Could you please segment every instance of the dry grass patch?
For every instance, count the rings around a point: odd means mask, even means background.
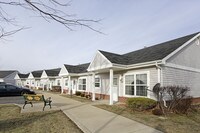
[[[103,104],[101,105],[95,105],[95,106],[108,111],[115,113],[128,118],[139,122],[152,127],[161,131],[168,133],[195,133],[200,132],[200,110],[195,111],[191,111],[186,115],[171,114],[165,117],[165,116],[160,117],[152,114],[151,111],[142,111],[144,112],[133,111],[127,108],[126,106],[122,105],[111,105],[113,106]]]
[[[25,113],[21,114],[20,111],[20,107],[19,107],[15,105],[0,105],[0,132],[19,133],[17,132],[24,133],[28,133],[26,132],[34,133],[53,132],[59,132],[78,133],[82,133],[82,131],[61,111],[55,111],[41,112],[29,113]]]
[[[88,98],[74,95],[70,96],[72,95],[61,95],[61,96],[75,100],[80,102],[87,103],[92,102],[91,99],[86,99]]]

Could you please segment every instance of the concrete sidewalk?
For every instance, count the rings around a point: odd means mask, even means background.
[[[47,106],[44,111],[61,109],[70,119],[76,123],[78,127],[86,133],[113,133],[111,132],[120,133],[161,133],[161,131],[159,131],[143,124],[137,122],[121,116],[104,110],[100,109],[96,107],[92,106],[92,103],[83,103],[64,97],[61,96],[57,94],[53,94],[44,92],[41,93],[43,93],[45,97],[51,97],[53,101],[52,104],[52,109],[51,109]],[[22,113],[29,112],[38,111],[42,111],[42,107],[40,107],[44,105],[40,103],[38,104],[34,104],[33,108],[30,107],[30,105],[26,105],[25,109],[22,109]]]

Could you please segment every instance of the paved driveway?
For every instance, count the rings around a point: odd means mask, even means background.
[[[0,104],[12,104],[10,103],[15,104],[24,104],[24,100],[22,96],[10,96],[8,97],[0,97]]]

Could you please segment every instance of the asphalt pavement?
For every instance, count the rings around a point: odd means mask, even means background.
[[[23,96],[9,96],[5,97],[0,97],[0,104],[24,104],[24,100]]]

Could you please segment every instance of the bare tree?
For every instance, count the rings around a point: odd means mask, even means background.
[[[188,93],[189,93],[190,90],[191,89],[186,86],[185,87],[177,86],[160,86],[160,83],[159,83],[155,85],[153,89],[153,94],[154,92],[156,99],[157,97],[158,105],[160,109],[163,113],[164,114],[173,112],[178,113],[182,113],[187,114],[188,111],[191,106],[192,102],[192,97],[190,97]]]
[[[75,15],[66,13],[67,12],[62,11],[63,7],[67,7],[70,6],[70,2],[66,3],[61,3],[56,0],[1,0],[0,3],[0,23],[1,21],[0,30],[0,38],[8,36],[13,34],[24,29],[23,27],[10,31],[5,30],[5,23],[15,25],[15,18],[10,17],[4,7],[5,6],[13,6],[14,8],[18,7],[26,9],[36,13],[39,16],[45,19],[47,22],[54,21],[66,27],[67,29],[72,30],[74,29],[74,27],[80,26],[88,28],[93,31],[100,33],[102,33],[102,32],[96,29],[91,26],[93,23],[97,23],[101,20],[85,19],[77,19]]]

